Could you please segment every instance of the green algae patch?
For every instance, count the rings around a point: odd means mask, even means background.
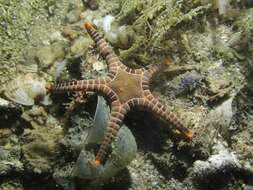
[[[44,127],[40,128],[39,128],[31,130],[27,129],[24,134],[23,138],[24,138],[26,142],[22,147],[23,157],[26,170],[30,173],[43,174],[52,172],[53,168],[57,161],[57,156],[59,156],[60,147],[59,146],[59,141],[62,137],[62,132],[61,130],[56,128],[51,128]]]

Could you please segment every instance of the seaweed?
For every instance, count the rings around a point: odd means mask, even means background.
[[[135,42],[130,50],[122,51],[122,58],[127,60],[130,56],[142,64],[149,64],[151,60],[161,61],[155,57],[159,57],[168,54],[168,43],[170,43],[169,39],[173,39],[173,36],[168,36],[168,33],[176,32],[176,26],[179,26],[181,24],[186,25],[192,22],[193,18],[199,17],[205,14],[211,6],[211,4],[200,5],[196,3],[196,6],[191,9],[186,9],[184,5],[186,1],[182,0],[178,1],[174,0],[169,0],[165,1],[161,0],[157,1],[153,1],[151,0],[144,3],[146,4],[141,4],[141,2],[132,0],[132,5],[127,1],[123,2],[122,10],[120,11],[118,20],[120,21],[124,20],[128,25],[130,20],[133,27],[137,34]],[[132,52],[139,52],[133,56]],[[126,16],[128,19],[124,19]]]

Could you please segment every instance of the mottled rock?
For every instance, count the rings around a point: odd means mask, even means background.
[[[92,10],[94,10],[98,9],[99,5],[99,0],[85,0],[88,2],[86,2],[88,7]]]
[[[24,190],[22,183],[18,180],[5,180],[3,181],[5,182],[1,183],[0,188],[0,190]]]
[[[30,125],[34,128],[39,128],[46,125],[47,120],[48,116],[48,115],[44,108],[40,106],[33,106],[32,109],[28,110],[23,113],[21,117],[27,122],[31,124]]]
[[[26,170],[27,170],[33,173],[40,174],[51,172],[52,172],[56,161],[56,159],[59,153],[59,141],[62,137],[62,131],[60,128],[56,128],[52,127],[53,128],[41,127],[43,128],[38,128],[30,130],[31,129],[26,129],[23,138],[25,141],[23,144],[22,148],[23,156],[23,161],[25,165]]]
[[[23,111],[21,106],[17,104],[12,103],[4,99],[0,98],[0,119],[1,123],[3,121],[14,121],[18,119],[21,115]]]
[[[179,76],[172,80],[166,88],[168,92],[165,93],[168,94],[176,97],[177,96],[191,93],[193,90],[197,88],[203,78],[202,75],[195,71],[190,71],[192,72],[187,72]]]
[[[211,189],[216,187],[217,188],[225,184],[228,179],[234,174],[242,170],[242,166],[239,161],[236,155],[228,150],[222,143],[218,142],[217,144],[213,146],[213,155],[210,156],[207,161],[202,161],[198,160],[194,162],[193,168],[191,174],[190,174],[193,178],[193,179],[198,185],[203,186],[207,186],[206,185],[210,186]]]
[[[114,46],[123,50],[129,49],[132,45],[134,41],[135,35],[135,33],[132,27],[123,25],[124,26],[113,26],[111,30],[108,30],[105,36],[109,42],[113,44],[113,46]]]
[[[64,166],[60,166],[59,168],[56,168],[53,175],[54,179],[58,185],[59,184],[65,190],[76,190],[76,186],[73,180],[72,181],[73,176],[72,174],[74,166],[74,163],[70,163]]]
[[[20,174],[24,172],[23,162],[22,164],[20,160],[21,158],[21,150],[19,146],[12,145],[8,144],[4,145],[6,146],[0,146],[0,155],[1,153],[0,160],[0,176],[3,176],[15,174]]]
[[[74,23],[80,20],[80,15],[82,11],[83,10],[78,9],[74,9],[69,12],[68,13],[65,18],[66,22],[70,23]]]
[[[90,46],[94,43],[93,42],[90,38],[80,37],[75,40],[70,48],[70,51],[71,55],[77,57],[77,56],[86,55],[87,52],[89,47]]]
[[[72,41],[78,37],[78,32],[76,31],[72,28],[70,28],[72,27],[68,25],[64,27],[62,33],[63,36],[71,41]]]
[[[56,42],[58,43],[54,43],[51,45],[45,46],[37,49],[37,50],[35,53],[34,58],[38,63],[41,68],[47,68],[51,66],[56,60],[60,60],[64,59],[65,53],[65,44],[61,42]]]
[[[229,128],[232,118],[233,114],[232,109],[232,105],[233,97],[230,98],[222,103],[222,104],[218,106],[209,113],[207,117],[208,123],[207,125],[211,126],[219,130],[219,131],[227,140],[229,137]]]

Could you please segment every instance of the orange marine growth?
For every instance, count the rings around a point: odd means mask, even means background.
[[[124,65],[120,60],[111,47],[97,32],[94,28],[91,23],[87,22],[84,26],[90,36],[94,41],[100,52],[107,62],[109,71],[106,77],[93,80],[84,80],[74,81],[56,84],[47,88],[53,93],[81,91],[91,91],[96,92],[104,96],[109,101],[111,108],[110,117],[107,126],[107,130],[101,145],[96,156],[94,163],[97,166],[105,163],[111,144],[116,139],[118,131],[126,114],[134,107],[141,107],[148,111],[150,111],[163,120],[172,125],[175,130],[179,131],[184,139],[189,140],[193,139],[193,134],[191,130],[187,129],[181,120],[175,114],[170,111],[152,95],[149,85],[154,76],[155,76],[169,66],[173,65],[173,62],[169,59],[162,63],[151,65],[146,69],[132,69]]]

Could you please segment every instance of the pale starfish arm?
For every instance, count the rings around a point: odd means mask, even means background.
[[[118,57],[115,53],[112,48],[106,41],[95,29],[90,22],[86,22],[85,25],[84,25],[88,33],[96,44],[99,49],[101,54],[106,60],[108,64],[109,69],[109,73],[116,73],[118,67],[121,67],[122,69],[126,69],[127,67],[121,63],[121,62]]]
[[[122,122],[126,113],[127,113],[127,109],[123,106],[122,107],[117,99],[116,101],[112,102],[112,105],[110,118],[108,122],[107,130],[105,134],[104,138],[97,154],[95,159],[95,163],[96,165],[100,165],[103,164],[108,153],[108,151],[113,141],[116,139],[118,131],[120,128]]]

